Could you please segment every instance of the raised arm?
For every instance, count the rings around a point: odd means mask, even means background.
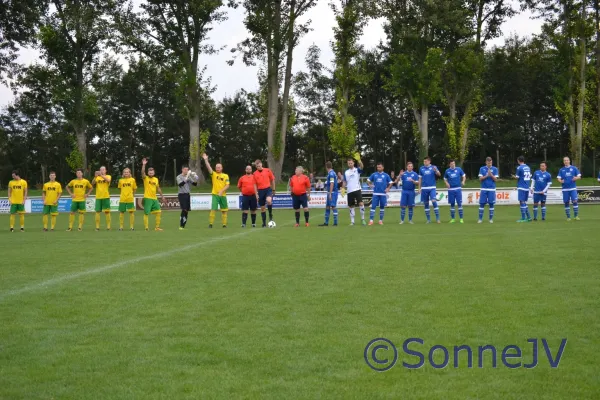
[[[203,153],[202,155],[202,159],[203,157],[207,169],[209,173],[209,175],[212,175],[213,171],[208,160],[208,157],[206,153]]]
[[[146,169],[147,159],[143,157],[142,162],[141,175],[144,180],[146,177]]]

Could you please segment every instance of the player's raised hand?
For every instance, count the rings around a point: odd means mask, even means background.
[[[148,159],[144,158],[142,160],[142,165],[146,165],[147,164],[147,160]]]
[[[203,152],[202,157],[206,162],[208,159],[208,155],[205,153],[204,154]]]

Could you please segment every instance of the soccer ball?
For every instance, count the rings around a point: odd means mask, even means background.
[[[270,228],[274,228],[276,227],[276,223],[274,221],[270,221],[268,224],[269,229]]]

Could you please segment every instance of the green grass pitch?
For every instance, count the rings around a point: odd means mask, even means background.
[[[516,224],[520,215],[518,206],[497,206],[495,224],[475,224],[477,207],[466,207],[466,224],[425,225],[422,207],[415,210],[415,225],[398,225],[399,209],[387,209],[385,226],[349,227],[348,210],[340,210],[341,227],[318,228],[324,210],[312,210],[312,227],[293,229],[293,212],[275,210],[276,229],[240,229],[240,212],[230,212],[228,229],[207,229],[207,212],[192,212],[187,231],[178,231],[178,212],[163,213],[163,232],[143,232],[141,212],[137,214],[137,232],[93,231],[93,214],[87,214],[85,231],[66,233],[67,215],[60,215],[56,233],[41,232],[41,215],[27,215],[25,233],[8,233],[8,215],[0,216],[0,399],[302,399],[325,398],[358,399],[600,399],[600,206],[580,206],[581,221],[566,222],[562,206],[549,206],[547,223]],[[504,345],[515,344],[523,348],[523,363],[530,363],[533,353],[528,338],[547,339],[554,355],[562,338],[568,339],[559,368],[551,368],[540,344],[537,368],[504,368],[500,354]],[[416,363],[416,358],[402,353],[402,341],[413,336],[424,339],[425,345],[413,347],[425,353],[436,343],[450,348],[450,364],[444,369],[434,369],[427,360],[422,369],[404,369],[402,362]],[[398,364],[387,372],[375,372],[366,365],[363,354],[367,342],[380,336],[392,340],[400,349]],[[468,369],[464,357],[454,369],[452,346],[466,344],[476,348],[489,343],[498,348],[496,369],[488,357],[480,370],[474,353],[474,368]],[[441,208],[444,223],[449,220],[448,208]],[[113,213],[113,229],[118,223],[118,214]],[[436,351],[436,363],[443,356]]]

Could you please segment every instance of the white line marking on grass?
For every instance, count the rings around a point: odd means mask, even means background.
[[[0,302],[9,297],[42,289],[86,276],[93,275],[124,267],[144,261],[157,259],[169,256],[178,253],[182,251],[189,250],[217,242],[250,234],[254,232],[261,232],[262,228],[251,228],[251,229],[231,235],[218,237],[201,242],[188,245],[171,250],[165,251],[146,256],[134,258],[103,266],[69,274],[64,275],[35,284],[30,285],[17,289],[5,291],[0,293]],[[289,222],[280,226],[292,225]]]
[[[166,251],[122,261],[107,265],[82,271],[64,275],[35,284],[30,285],[17,289],[7,291],[0,293],[0,302],[8,297],[45,288],[75,279],[108,271],[124,267],[141,262],[165,257],[185,251],[200,247],[220,241],[230,239],[241,236],[247,235],[258,230],[250,230],[232,235],[218,237],[201,242],[189,245]]]

